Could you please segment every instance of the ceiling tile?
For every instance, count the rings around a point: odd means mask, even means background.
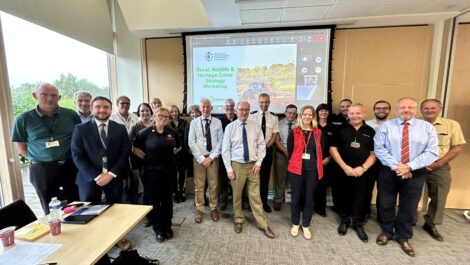
[[[269,23],[280,22],[281,13],[282,9],[278,8],[276,9],[252,10],[244,10],[240,11],[240,13],[242,24],[264,23]]]
[[[281,21],[285,22],[302,21],[322,20],[323,18],[330,8],[330,6],[319,6],[315,7],[302,7],[286,8],[284,9],[282,14]]]
[[[434,13],[460,11],[470,7],[470,0],[456,0],[452,1],[444,0],[418,0],[412,1],[396,0],[388,2],[375,11],[374,15],[380,16],[381,15],[390,15],[409,14]]]
[[[359,4],[353,4],[335,5],[330,9],[328,13],[325,17],[325,19],[337,19],[361,17],[365,17],[373,15],[375,11],[381,7],[385,3],[381,2],[380,3],[372,4],[365,3]]]
[[[286,7],[305,7],[314,6],[327,5],[331,5],[336,1],[334,0],[314,0],[316,1],[308,0],[287,0],[285,6]]]
[[[239,7],[240,10],[264,9],[280,8],[284,7],[284,4],[285,0],[277,0],[273,1],[235,1],[235,2]]]

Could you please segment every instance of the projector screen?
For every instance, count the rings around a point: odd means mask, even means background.
[[[201,98],[207,98],[211,100],[213,107],[213,113],[224,113],[223,107],[226,99],[231,98],[236,101],[245,100],[249,102],[253,111],[258,109],[258,95],[264,92],[269,94],[271,98],[270,111],[277,113],[284,113],[286,104],[295,104],[299,107],[309,104],[315,106],[321,103],[329,103],[330,44],[333,27],[328,28],[276,30],[254,32],[194,33],[187,33],[183,35],[185,49],[186,79],[186,93],[185,104],[186,108],[194,104],[198,104]]]

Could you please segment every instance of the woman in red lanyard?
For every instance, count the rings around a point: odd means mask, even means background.
[[[288,168],[288,177],[291,187],[291,217],[292,227],[290,232],[293,237],[298,236],[300,227],[302,224],[303,235],[305,239],[311,239],[312,235],[309,228],[314,206],[314,193],[319,180],[323,177],[322,152],[321,140],[322,136],[321,130],[317,128],[317,123],[315,117],[315,109],[309,105],[301,108],[298,118],[298,125],[289,133],[287,142],[288,156],[289,161]]]

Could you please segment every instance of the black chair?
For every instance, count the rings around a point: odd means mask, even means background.
[[[18,229],[38,219],[37,218],[34,213],[28,205],[21,199],[19,199],[7,205],[0,209],[0,229],[10,226],[16,226],[16,229]]]

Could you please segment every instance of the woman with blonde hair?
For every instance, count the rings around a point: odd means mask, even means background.
[[[323,177],[322,138],[322,132],[317,126],[317,122],[315,118],[315,110],[312,106],[308,105],[301,108],[298,118],[298,125],[289,132],[287,143],[288,157],[289,162],[288,167],[288,177],[291,187],[291,219],[292,225],[290,233],[294,237],[298,236],[300,226],[301,224],[304,238],[309,240],[312,236],[309,229],[314,207],[314,193],[319,181]]]

